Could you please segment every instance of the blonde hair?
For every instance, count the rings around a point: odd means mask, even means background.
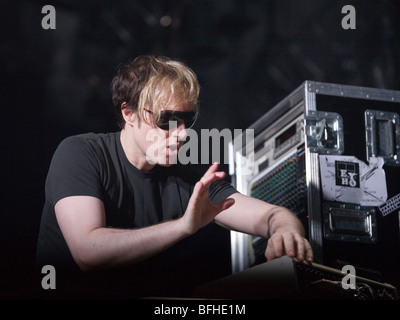
[[[118,120],[118,124],[122,129],[126,125],[121,112],[121,105],[125,102],[127,108],[138,113],[140,119],[151,125],[155,125],[155,123],[159,118],[162,108],[168,106],[168,109],[173,109],[178,106],[189,105],[196,111],[198,110],[198,99],[200,88],[196,74],[187,65],[180,61],[163,56],[146,55],[140,56],[128,63],[121,66],[117,72],[111,83],[112,97]],[[146,109],[153,111],[153,123],[149,123],[145,115]]]

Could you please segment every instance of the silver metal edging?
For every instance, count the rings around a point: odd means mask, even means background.
[[[313,249],[314,261],[321,264],[323,259],[323,254],[322,250],[323,246],[323,236],[321,206],[319,193],[320,187],[320,182],[318,160],[318,153],[312,153],[309,148],[306,147],[305,153],[306,161],[306,175],[307,197],[309,221],[309,241]],[[310,111],[316,111],[316,95],[314,91],[314,87],[315,83],[307,81],[304,87],[305,114],[307,116]],[[306,145],[307,147],[307,140]]]
[[[321,82],[305,81],[310,84],[310,88],[311,92],[315,92],[316,94],[338,96],[343,96],[347,98],[352,98],[367,99],[384,101],[395,102],[400,102],[400,92],[398,91],[383,89],[364,87],[348,85],[343,85],[328,83]]]

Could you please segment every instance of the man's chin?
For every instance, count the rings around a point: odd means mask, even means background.
[[[165,167],[170,167],[175,164],[177,164],[177,156],[173,157],[170,156],[165,159],[157,159],[157,165]]]
[[[162,167],[170,167],[174,165],[176,163],[169,164],[171,163],[159,163],[158,165]]]

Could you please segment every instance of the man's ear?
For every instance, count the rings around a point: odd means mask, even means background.
[[[134,123],[136,118],[136,112],[133,111],[128,108],[127,107],[127,103],[125,102],[124,101],[121,105],[121,112],[124,119],[127,125],[133,126]]]

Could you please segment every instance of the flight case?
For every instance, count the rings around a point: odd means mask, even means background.
[[[354,266],[358,275],[390,283],[399,287],[400,247],[399,232],[400,194],[400,91],[344,85],[311,81],[306,81],[247,129],[254,130],[253,152],[248,152],[249,141],[243,136],[244,143],[235,143],[236,137],[230,145],[230,173],[234,186],[242,193],[291,209],[302,221],[314,253],[315,262],[336,268],[342,268],[345,264]],[[264,261],[264,252],[267,241],[263,239],[231,231],[232,269],[234,273]]]

